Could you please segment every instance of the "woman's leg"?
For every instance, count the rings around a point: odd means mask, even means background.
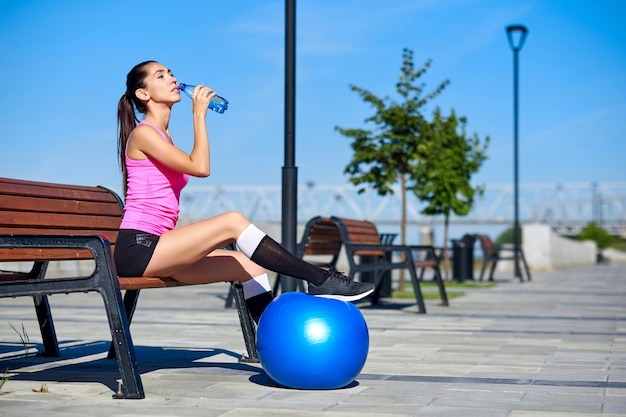
[[[253,319],[258,323],[262,313],[274,297],[271,290],[271,286],[265,269],[249,260],[243,253],[231,250],[217,249],[205,257],[172,275],[171,277],[181,282],[192,284],[207,284],[217,282],[243,281],[243,293],[249,311]],[[145,275],[149,275],[149,270]]]
[[[161,236],[146,270],[145,274],[160,276],[176,276],[179,271],[187,268],[208,255],[216,249],[221,248],[230,243],[237,243],[239,250],[254,262],[264,268],[308,281],[318,285],[324,282],[326,271],[318,267],[303,261],[288,251],[253,225],[242,215],[236,212],[230,212],[215,217],[181,227],[165,233]],[[246,263],[244,267],[251,268],[253,263]]]
[[[352,301],[363,297],[373,292],[373,283],[355,283],[333,270],[328,271],[305,262],[288,251],[253,225],[242,214],[235,212],[230,212],[209,219],[181,227],[165,233],[161,236],[146,270],[145,275],[180,277],[182,279],[208,279],[206,278],[193,278],[188,268],[200,274],[207,274],[207,270],[194,265],[217,249],[235,241],[242,253],[252,261],[238,264],[247,272],[249,277],[255,277],[257,272],[248,269],[260,266],[282,274],[309,281],[309,293]],[[183,278],[180,272],[185,270],[187,278]],[[210,282],[220,281],[224,279],[217,279]],[[240,280],[231,278],[226,280]]]
[[[182,270],[188,269],[214,251],[236,241],[236,239],[250,223],[242,215],[232,212],[217,216],[201,221],[176,228],[161,235],[145,273],[146,275],[165,276],[174,276]],[[246,267],[253,267],[248,263]],[[190,277],[189,272],[185,276]]]
[[[253,261],[270,270],[305,280],[309,282],[308,290],[309,294],[349,301],[356,301],[374,292],[374,284],[355,282],[332,268],[328,271],[305,262],[292,254],[275,241],[261,231],[251,223],[237,239],[238,248]]]

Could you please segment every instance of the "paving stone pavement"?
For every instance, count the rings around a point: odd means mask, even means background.
[[[534,273],[533,281],[521,283],[501,275],[495,288],[468,290],[465,296],[451,300],[450,307],[439,306],[437,300],[427,301],[428,315],[418,315],[413,305],[387,301],[384,306],[360,305],[370,332],[370,352],[363,370],[354,383],[343,389],[323,391],[295,390],[275,386],[258,364],[238,364],[239,355],[245,350],[236,311],[223,308],[227,284],[143,291],[132,327],[146,398],[142,400],[112,400],[119,376],[116,362],[106,359],[109,331],[99,294],[54,295],[50,300],[63,355],[58,358],[44,358],[33,355],[41,341],[30,298],[0,299],[0,373],[6,369],[8,378],[0,391],[0,416],[225,416],[307,416],[558,417],[626,416],[626,265],[613,264]],[[20,336],[29,336],[31,348],[27,357]]]

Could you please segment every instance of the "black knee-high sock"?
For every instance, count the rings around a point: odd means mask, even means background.
[[[321,285],[325,280],[326,270],[306,262],[294,255],[267,235],[262,239],[250,258],[254,262],[263,267],[278,273],[305,280],[315,285]]]
[[[254,321],[258,324],[261,316],[264,311],[269,304],[274,298],[272,292],[268,292],[262,293],[249,298],[245,300],[248,310],[250,314]]]

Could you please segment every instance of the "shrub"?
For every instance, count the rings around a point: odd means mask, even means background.
[[[513,244],[513,227],[510,227],[503,231],[496,239],[494,243],[495,245],[500,246],[504,245],[505,244]],[[520,227],[519,239],[521,245],[523,240],[521,228]]]
[[[603,228],[598,225],[594,222],[589,222],[591,223],[586,224],[577,236],[578,240],[590,240],[596,242],[598,249],[604,249],[610,247],[613,241],[613,237]]]

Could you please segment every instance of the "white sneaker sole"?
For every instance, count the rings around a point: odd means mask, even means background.
[[[308,294],[316,297],[333,299],[347,302],[356,301],[366,297],[375,291],[372,289],[363,293],[351,296],[338,295],[330,294],[321,294],[317,295],[313,294]]]

